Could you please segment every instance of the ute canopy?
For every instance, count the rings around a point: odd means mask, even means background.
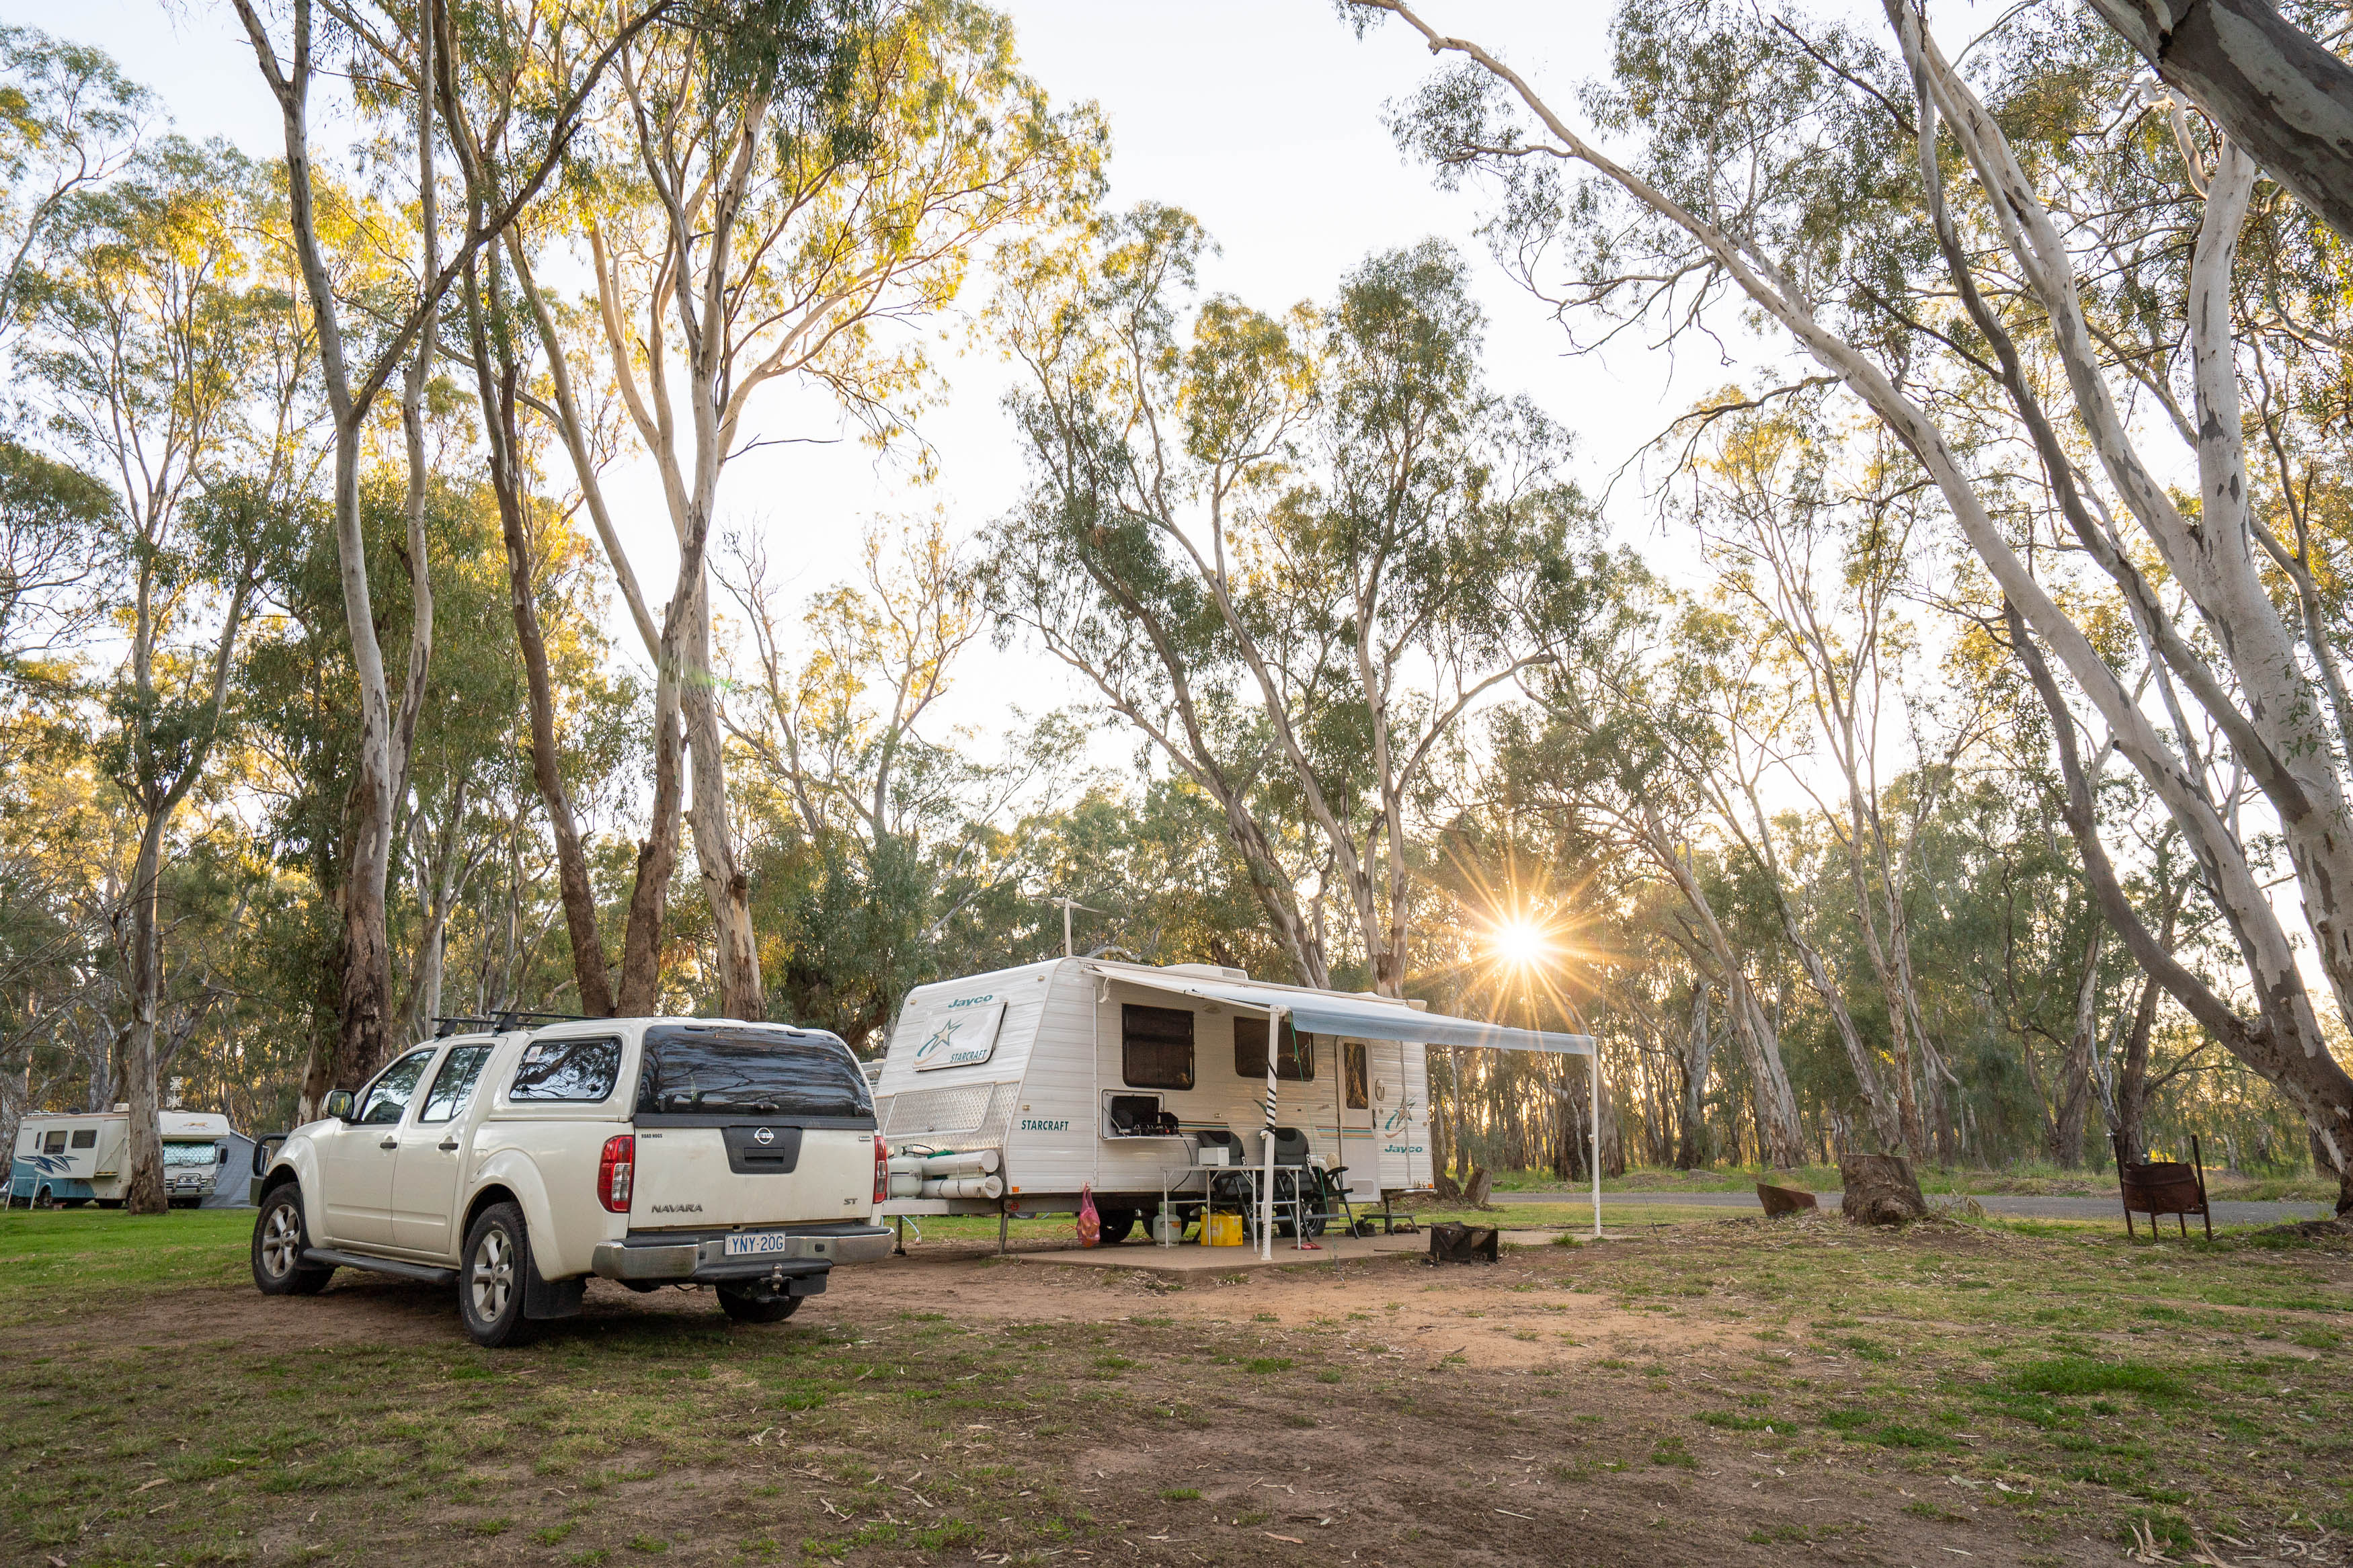
[[[1491,1023],[1417,1010],[1403,1001],[1359,994],[1342,994],[1261,982],[1175,973],[1163,969],[1097,963],[1093,972],[1123,983],[1262,1013],[1282,1009],[1297,1030],[1361,1039],[1565,1055],[1592,1056],[1593,1039],[1584,1035],[1512,1028]]]

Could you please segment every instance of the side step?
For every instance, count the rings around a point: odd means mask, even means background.
[[[301,1257],[304,1263],[317,1267],[348,1268],[373,1271],[439,1286],[453,1286],[459,1278],[456,1269],[354,1254],[326,1248],[306,1248]]]

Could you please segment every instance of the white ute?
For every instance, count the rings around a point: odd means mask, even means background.
[[[331,1094],[325,1118],[291,1131],[258,1181],[252,1275],[264,1294],[312,1294],[345,1266],[455,1286],[468,1333],[485,1346],[518,1342],[539,1321],[576,1314],[590,1274],[646,1292],[667,1283],[710,1283],[727,1314],[739,1321],[777,1322],[824,1289],[832,1266],[887,1257],[892,1234],[873,1220],[888,1180],[868,1084],[850,1049],[835,1035],[763,1023],[659,1017],[573,1021],[535,1029],[451,1036],[400,1054],[359,1091]]]

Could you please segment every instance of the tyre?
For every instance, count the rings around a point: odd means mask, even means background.
[[[732,1321],[744,1323],[776,1323],[791,1317],[804,1300],[762,1285],[723,1285],[716,1291],[722,1309]]]
[[[258,1214],[251,1244],[251,1270],[256,1286],[264,1295],[313,1295],[325,1286],[334,1270],[302,1263],[302,1256],[308,1246],[299,1185],[289,1181],[265,1194]]]
[[[1103,1208],[1098,1211],[1100,1223],[1100,1245],[1106,1246],[1117,1245],[1126,1240],[1134,1230],[1140,1216],[1136,1210],[1118,1208]]]
[[[55,1207],[55,1202],[51,1190],[46,1186],[37,1187],[29,1205],[36,1209],[47,1210]]]
[[[514,1203],[501,1203],[484,1209],[469,1229],[461,1257],[459,1285],[459,1306],[468,1334],[479,1344],[492,1347],[523,1343],[532,1337],[536,1328],[522,1313],[530,1264],[529,1242],[522,1211]]]

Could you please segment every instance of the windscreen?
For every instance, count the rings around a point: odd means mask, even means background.
[[[746,1114],[853,1119],[871,1125],[874,1111],[869,1087],[854,1056],[840,1039],[828,1033],[756,1026],[664,1025],[647,1029],[636,1109],[638,1114]]]
[[[163,1145],[163,1164],[167,1167],[186,1166],[210,1167],[216,1163],[216,1145],[213,1143],[167,1142]]]

